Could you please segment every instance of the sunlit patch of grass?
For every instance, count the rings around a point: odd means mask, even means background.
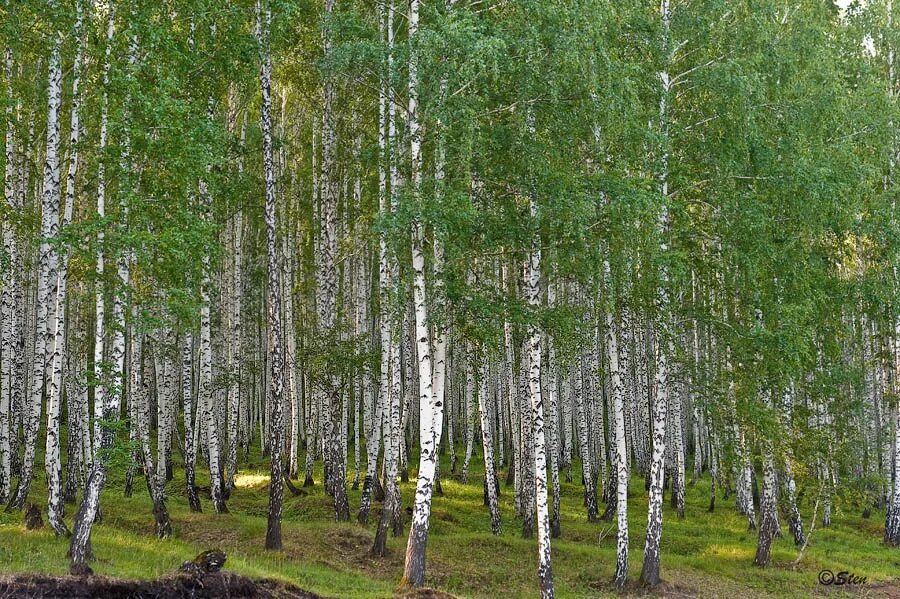
[[[705,557],[735,559],[749,560],[752,559],[754,555],[751,548],[728,545],[710,545],[701,553]]]
[[[235,486],[239,488],[254,488],[263,486],[269,484],[270,476],[265,474],[249,473],[237,473],[234,478]]]

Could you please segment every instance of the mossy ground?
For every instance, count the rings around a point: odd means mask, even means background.
[[[94,528],[93,546],[99,560],[93,565],[95,572],[118,577],[153,578],[167,574],[202,550],[218,547],[228,554],[226,569],[249,576],[279,579],[327,597],[388,597],[394,594],[402,572],[406,538],[389,538],[389,555],[380,560],[368,556],[380,507],[376,502],[368,528],[355,523],[361,490],[349,491],[354,522],[335,523],[329,497],[323,492],[321,470],[316,470],[316,485],[297,497],[286,492],[283,527],[284,551],[270,552],[263,550],[268,494],[267,464],[262,458],[242,468],[226,514],[213,514],[207,497],[201,514],[189,512],[180,467],[167,490],[175,535],[166,541],[155,539],[151,506],[143,478],[136,479],[132,498],[123,497],[123,474],[115,471],[102,498],[103,522]],[[774,543],[772,567],[762,569],[752,566],[756,537],[729,500],[718,499],[714,513],[708,513],[709,481],[706,477],[687,489],[686,517],[680,521],[666,503],[662,552],[664,586],[656,594],[684,597],[798,597],[840,594],[836,587],[823,587],[817,580],[819,570],[845,571],[868,578],[867,584],[854,590],[856,594],[900,597],[900,549],[885,548],[881,540],[884,513],[874,512],[868,520],[848,510],[838,510],[831,527],[817,526],[806,554],[797,569],[791,567],[797,553],[788,532]],[[536,540],[521,539],[521,521],[514,516],[513,490],[503,485],[501,499],[503,534],[497,538],[490,534],[489,515],[483,504],[480,464],[474,463],[468,485],[451,475],[446,454],[442,465],[444,496],[434,499],[428,548],[427,585],[463,597],[537,597]],[[575,483],[563,484],[561,517],[562,537],[553,541],[553,568],[558,597],[615,597],[610,581],[615,568],[615,523],[587,523],[577,473]],[[21,512],[0,513],[0,573],[23,572],[61,574],[67,572],[67,541],[55,538],[50,530],[26,531]],[[635,581],[640,573],[646,520],[646,498],[642,479],[633,478],[629,502],[630,580]],[[414,497],[414,482],[402,484],[404,516]],[[47,495],[41,479],[32,488],[31,500],[43,505]],[[801,505],[807,528],[813,505]],[[626,594],[644,593],[633,582]],[[199,485],[208,485],[205,471],[199,473]],[[67,520],[70,524],[75,506],[67,506]]]

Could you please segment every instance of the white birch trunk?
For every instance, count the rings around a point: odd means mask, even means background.
[[[183,409],[184,437],[184,453],[186,486],[191,512],[201,512],[201,506],[197,492],[195,481],[196,450],[195,435],[193,389],[193,367],[194,361],[193,338],[190,333],[186,333],[182,341],[181,378],[181,386]]]
[[[529,360],[528,385],[531,408],[531,422],[533,433],[534,487],[535,509],[537,517],[538,547],[538,573],[542,598],[548,599],[554,597],[554,588],[551,561],[551,535],[549,518],[544,423],[541,389],[541,334],[536,324],[528,324],[528,342]],[[541,303],[539,286],[541,259],[539,240],[536,236],[532,241],[532,245],[527,264],[525,288],[527,302],[532,309],[538,309]],[[535,198],[530,197],[530,214],[533,221],[537,216],[537,208]]]
[[[59,430],[62,399],[63,371],[63,360],[66,353],[66,313],[69,252],[62,250],[58,265],[55,315],[56,319],[50,369],[51,375],[49,382],[47,406],[47,430],[45,442],[45,463],[48,487],[48,521],[57,535],[68,535],[69,531],[63,520],[63,508]],[[72,72],[72,106],[70,116],[70,150],[69,163],[66,179],[66,191],[62,228],[68,227],[72,218],[79,153],[80,122],[79,118],[80,100],[80,80],[85,42],[83,31],[83,14],[82,1],[77,1],[76,6],[75,36],[78,41]]]
[[[623,589],[627,577],[628,557],[628,516],[627,509],[628,487],[628,460],[625,433],[625,416],[624,397],[625,393],[619,361],[619,340],[613,306],[606,313],[606,347],[611,385],[614,426],[614,462],[616,487],[615,496],[617,512],[617,556],[614,583],[617,589]],[[605,260],[604,268],[607,279],[611,281],[609,262]]]
[[[21,374],[17,362],[17,336],[21,333],[18,329],[17,302],[22,292],[20,275],[15,268],[18,261],[19,248],[12,217],[1,225],[5,255],[9,258],[10,267],[3,270],[0,294],[0,504],[8,500],[11,488],[11,462],[12,446],[9,438],[16,433],[15,419],[11,411],[14,404],[12,398]],[[12,49],[7,46],[4,51],[5,97],[6,102],[5,115],[6,122],[5,143],[4,198],[10,215],[16,215],[19,210],[15,187],[15,124],[13,112],[14,99],[12,88],[13,66]]]
[[[234,487],[234,479],[237,468],[237,453],[239,442],[239,430],[241,390],[241,365],[243,356],[242,352],[241,303],[242,297],[243,257],[242,253],[243,243],[242,213],[239,209],[233,220],[233,271],[230,322],[230,334],[229,355],[230,359],[228,401],[228,445],[226,461],[226,489],[230,492]]]
[[[424,226],[420,219],[416,218],[413,223],[412,240],[412,255],[416,350],[418,360],[420,464],[417,479],[416,497],[407,548],[403,580],[411,586],[420,586],[424,583],[425,567],[425,555],[432,496],[443,424],[443,397],[438,395],[434,386],[425,275]],[[418,118],[418,42],[419,0],[410,0],[408,28],[410,50],[409,65],[409,96],[408,113],[412,190],[417,200],[422,186],[421,141]],[[443,394],[443,380],[439,391]]]
[[[650,483],[648,509],[648,521],[641,581],[652,588],[660,583],[660,547],[662,532],[662,499],[669,393],[669,358],[673,353],[673,344],[669,322],[668,272],[664,264],[660,269],[657,293],[656,377],[656,391],[653,406],[653,445],[650,469]],[[659,74],[661,85],[659,120],[661,135],[662,154],[659,175],[662,206],[659,215],[657,228],[660,239],[660,253],[664,255],[668,250],[669,217],[668,212],[668,119],[667,113],[671,82],[669,74],[664,68]],[[660,9],[663,33],[662,49],[667,65],[671,58],[669,43],[669,0],[661,0]]]
[[[219,437],[215,414],[215,401],[213,385],[211,324],[210,309],[210,290],[211,284],[209,273],[211,268],[209,254],[203,255],[203,276],[201,284],[200,331],[199,399],[201,414],[200,423],[205,432],[211,483],[211,499],[217,513],[227,512],[224,499],[222,474],[220,466],[221,462]],[[201,197],[205,196],[205,184],[201,188]]]
[[[56,306],[53,295],[57,276],[58,256],[50,241],[58,235],[60,204],[60,110],[62,98],[62,80],[61,49],[63,34],[58,30],[54,36],[48,68],[48,108],[46,126],[46,147],[43,180],[41,239],[39,255],[35,328],[35,343],[33,356],[31,386],[25,418],[25,450],[17,492],[11,505],[17,509],[24,506],[33,479],[44,382],[51,383],[57,312],[49,309]],[[60,394],[57,393],[56,402],[48,404],[48,421],[51,425],[47,433],[47,445],[50,449],[50,455],[46,456],[51,495],[50,522],[57,535],[68,533],[61,515],[61,472],[59,454],[59,434]]]
[[[271,462],[268,518],[265,548],[271,550],[278,550],[282,548],[281,521],[283,507],[282,456],[284,442],[283,409],[283,366],[281,309],[277,245],[275,169],[272,139],[271,59],[269,41],[271,13],[267,3],[263,9],[259,0],[256,6],[256,34],[259,47],[260,69],[260,84],[262,96],[261,127],[263,134],[263,161],[265,181],[265,208],[268,306],[268,332],[270,363],[270,382],[269,395],[271,399]]]
[[[550,471],[553,490],[553,510],[551,516],[551,534],[553,538],[557,538],[561,535],[560,514],[561,485],[559,475],[559,408],[558,404],[559,374],[559,368],[553,336],[547,335],[548,351],[548,403]],[[551,280],[548,284],[548,307],[553,308],[556,304],[556,284]]]
[[[390,270],[388,260],[386,239],[383,233],[379,238],[378,288],[380,312],[378,321],[380,352],[377,393],[373,393],[372,402],[365,405],[369,408],[366,420],[366,434],[367,466],[357,520],[362,525],[368,524],[373,488],[376,483],[379,446],[382,436],[386,437],[384,423],[384,408],[387,404],[390,390],[388,379],[388,370],[390,346],[390,323],[386,304]],[[378,151],[378,189],[379,213],[384,214],[388,211],[387,188],[387,170],[385,166],[385,154],[387,143],[387,95],[385,89],[386,83],[382,80],[379,90]],[[384,37],[385,21],[385,10],[379,7],[379,36]],[[385,441],[385,457],[390,449]]]
[[[893,454],[893,461],[889,502],[885,521],[884,542],[890,546],[900,546],[900,404],[893,407],[894,433],[892,444]],[[893,353],[894,365],[894,392],[896,393],[900,384],[900,319],[895,319],[894,325],[895,329]]]
[[[478,397],[480,415],[485,471],[485,483],[489,512],[491,520],[491,529],[493,535],[501,535],[501,525],[500,512],[497,493],[498,485],[498,480],[493,452],[493,441],[490,422],[489,397],[489,372],[487,356],[483,355],[480,364],[480,385]]]

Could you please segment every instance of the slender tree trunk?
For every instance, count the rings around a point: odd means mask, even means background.
[[[426,547],[433,489],[443,424],[444,356],[439,356],[439,372],[433,372],[425,276],[424,236],[423,223],[417,218],[413,221],[412,250],[416,351],[418,359],[420,464],[417,479],[416,497],[407,548],[403,582],[412,586],[420,586],[424,583]],[[409,92],[408,119],[410,139],[411,177],[414,196],[418,198],[421,188],[421,138],[418,119],[418,41],[419,0],[411,0],[409,14]],[[442,354],[444,350],[443,333],[439,334]],[[436,389],[434,377],[436,373],[439,379]]]
[[[272,144],[271,99],[271,63],[269,45],[271,14],[269,7],[261,8],[261,3],[257,1],[257,17],[256,32],[260,55],[260,82],[262,93],[261,124],[263,135],[263,159],[265,179],[265,213],[267,260],[268,321],[270,363],[271,429],[271,462],[268,519],[265,547],[270,550],[282,549],[281,520],[283,507],[282,456],[284,442],[283,409],[283,368],[281,306],[276,230],[276,216],[275,171]]]
[[[497,494],[498,482],[493,452],[493,441],[490,424],[489,397],[489,372],[487,355],[483,355],[480,364],[480,385],[478,398],[481,421],[481,427],[483,446],[485,470],[485,485],[487,496],[487,500],[491,521],[491,529],[493,535],[501,535],[501,518]]]
[[[63,34],[58,30],[53,39],[48,69],[48,104],[42,204],[41,241],[39,255],[34,349],[32,367],[32,381],[25,418],[25,451],[16,495],[10,504],[12,509],[21,509],[26,502],[33,478],[44,384],[51,385],[53,363],[51,357],[56,334],[56,312],[49,309],[56,305],[53,296],[59,256],[49,241],[58,235],[60,203],[60,110],[62,98],[62,80],[61,49]],[[59,393],[48,407],[48,421],[53,421],[47,435],[47,446],[51,448],[47,468],[51,493],[50,523],[58,535],[68,533],[62,518],[59,448]]]
[[[380,312],[378,324],[379,328],[380,358],[378,377],[378,392],[374,394],[366,429],[367,468],[363,486],[360,507],[357,518],[360,524],[367,525],[369,517],[373,488],[378,479],[377,468],[379,445],[383,435],[385,439],[385,461],[389,452],[384,415],[385,408],[389,405],[390,386],[389,381],[390,327],[389,313],[387,307],[390,267],[388,262],[387,245],[384,233],[379,238],[379,270],[378,287]],[[379,213],[384,214],[388,211],[387,186],[387,170],[385,166],[385,154],[387,146],[387,102],[386,83],[383,77],[379,89],[378,152],[378,187]],[[385,11],[383,7],[379,9],[379,34],[383,38],[385,31]]]
[[[765,567],[769,564],[771,553],[771,545],[774,538],[778,533],[776,490],[776,478],[774,452],[774,442],[770,439],[764,439],[762,443],[763,449],[763,494],[760,507],[760,521],[756,554],[754,564],[761,567]],[[763,403],[767,408],[773,409],[771,391],[765,387],[761,392],[763,396]],[[757,322],[762,324],[762,313],[757,311]]]
[[[68,535],[69,531],[63,519],[63,506],[59,433],[63,378],[63,360],[66,353],[66,313],[69,252],[61,250],[58,267],[55,314],[56,322],[50,368],[51,376],[49,381],[47,426],[45,456],[49,497],[48,502],[48,521],[57,535]],[[72,72],[73,80],[70,122],[70,154],[66,182],[65,206],[62,227],[66,227],[71,223],[75,193],[75,186],[78,166],[80,125],[79,117],[80,101],[80,79],[85,40],[83,32],[83,4],[78,0],[76,7],[75,36],[78,41]]]
[[[549,397],[548,405],[550,470],[553,490],[553,502],[551,518],[551,535],[554,539],[561,535],[560,514],[560,508],[561,490],[558,459],[559,453],[559,414],[558,404],[559,370],[555,346],[552,336],[547,335],[548,349],[548,367],[549,373],[547,386]],[[548,306],[554,308],[556,303],[556,284],[551,280],[548,285]]]
[[[538,525],[538,552],[539,558],[538,573],[542,598],[548,599],[554,597],[554,588],[551,561],[551,534],[548,507],[548,500],[544,424],[541,390],[541,333],[536,325],[528,324],[528,339],[529,363],[528,384],[531,407],[531,423],[533,431],[534,487],[535,507]],[[541,258],[539,239],[535,235],[527,263],[525,287],[527,304],[533,309],[538,309],[540,305],[540,293],[539,282],[540,278]],[[537,206],[533,195],[530,199],[530,214],[532,219],[537,219]]]
[[[653,444],[649,483],[648,521],[643,564],[640,580],[645,585],[653,587],[660,583],[660,547],[662,532],[662,512],[664,464],[666,452],[666,435],[669,395],[669,364],[668,357],[672,355],[673,343],[669,323],[668,273],[664,264],[660,269],[657,293],[656,386],[656,392],[653,404]],[[668,133],[667,110],[671,83],[668,72],[664,70],[659,73],[662,89],[660,97],[660,127],[662,134],[662,163],[660,169],[660,194],[663,202],[658,221],[658,232],[660,236],[660,253],[665,254],[668,249]],[[669,44],[669,0],[661,0],[661,16],[663,31],[662,49],[668,63],[671,58]]]
[[[573,377],[574,381],[573,393],[574,397],[576,425],[578,437],[580,454],[582,465],[582,472],[584,488],[584,501],[587,508],[587,515],[589,523],[595,521],[597,517],[597,502],[589,440],[589,428],[585,406],[584,387],[584,380],[582,360],[579,359],[575,364]]]
[[[193,373],[193,336],[187,332],[182,340],[181,381],[184,427],[184,453],[186,488],[191,512],[201,512],[201,506],[195,481],[196,447],[194,439]]]
[[[890,546],[900,546],[900,405],[895,405],[893,409],[894,428],[893,449],[893,465],[892,470],[890,500],[887,511],[885,523],[884,542]],[[895,391],[900,379],[900,318],[895,323],[895,336],[893,352],[894,365]]]
[[[10,437],[17,437],[17,426],[11,410],[14,405],[13,394],[21,375],[18,365],[16,339],[22,333],[18,330],[17,301],[22,292],[21,275],[15,268],[20,250],[14,223],[19,210],[15,187],[15,124],[13,112],[14,100],[12,88],[13,66],[12,49],[8,46],[4,50],[5,96],[6,103],[5,112],[6,125],[5,140],[4,198],[11,218],[7,218],[1,227],[5,254],[9,260],[9,267],[3,270],[0,297],[0,352],[2,358],[0,365],[0,503],[5,503],[9,498],[11,487],[12,444]]]
[[[241,393],[242,334],[241,321],[241,312],[243,264],[242,212],[240,210],[235,214],[232,225],[234,250],[233,259],[232,303],[230,317],[230,334],[229,355],[230,361],[228,399],[228,443],[226,461],[226,489],[228,493],[234,488],[239,440],[239,420]]]
[[[628,488],[628,463],[625,433],[624,390],[619,360],[619,340],[617,332],[617,324],[611,307],[606,313],[606,347],[611,385],[614,426],[614,461],[616,489],[615,499],[617,510],[617,556],[614,583],[617,589],[623,589],[627,577],[628,557],[628,515],[627,510]],[[609,277],[609,262],[604,263],[608,279]]]
[[[380,237],[381,251],[381,294],[382,385],[388,393],[383,397],[385,425],[388,431],[385,441],[385,499],[379,524],[375,537],[372,554],[383,558],[386,550],[387,529],[391,527],[396,538],[403,531],[400,516],[400,490],[397,482],[401,437],[401,405],[402,397],[401,360],[397,326],[390,312],[391,297],[389,293],[392,287],[399,279],[399,266],[395,257],[389,256],[386,236]],[[395,136],[396,137],[395,104],[386,91],[387,103],[387,130],[388,160],[390,175],[390,208],[395,210],[398,200],[399,174],[397,168]],[[388,49],[385,78],[385,91],[393,74],[394,25],[394,0],[389,0],[384,20]],[[388,212],[387,198],[379,210],[384,214]]]
[[[465,382],[464,398],[466,421],[466,449],[463,462],[462,479],[464,483],[468,482],[469,465],[474,451],[475,409],[475,386],[474,353],[470,344],[467,344],[465,351]]]
[[[671,426],[670,428],[672,444],[672,492],[671,497],[672,507],[676,508],[676,513],[679,518],[684,518],[685,488],[685,459],[684,436],[682,422],[682,406],[684,385],[683,378],[683,368],[679,368],[682,378],[671,386],[676,391],[669,401]]]
[[[123,251],[116,259],[118,281],[113,294],[112,313],[113,336],[110,351],[112,377],[108,391],[104,395],[106,402],[102,407],[100,451],[94,456],[91,472],[82,502],[76,514],[69,552],[71,574],[82,574],[90,571],[87,563],[92,557],[90,538],[92,527],[98,513],[100,494],[106,481],[108,455],[114,444],[117,424],[120,415],[121,399],[121,391],[124,387],[125,341],[125,333],[124,302],[120,288],[129,288],[129,268],[127,254]],[[128,214],[127,205],[122,205],[122,227],[127,228]],[[112,37],[112,16],[110,16],[108,40]],[[136,47],[136,39],[132,39],[131,45]],[[127,151],[127,139],[124,145]]]
[[[336,161],[336,120],[334,103],[336,94],[335,81],[329,76],[324,80],[323,91],[322,145],[322,218],[321,257],[317,282],[320,301],[317,305],[321,333],[327,336],[335,334],[336,317],[337,272],[335,262],[337,250],[337,215],[338,173]],[[349,506],[347,496],[345,469],[342,449],[341,428],[343,411],[340,381],[336,373],[327,373],[324,413],[325,454],[329,485],[333,492],[334,515],[339,522],[349,520]],[[326,58],[332,52],[332,36],[330,25],[326,24],[323,33],[323,51]],[[336,0],[325,0],[325,13],[330,16],[335,10]]]

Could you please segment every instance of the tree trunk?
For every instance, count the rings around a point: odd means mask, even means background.
[[[528,329],[529,370],[528,383],[531,407],[531,422],[533,433],[534,485],[535,508],[538,526],[538,550],[539,558],[538,573],[542,598],[548,599],[554,597],[554,588],[551,561],[551,534],[548,507],[548,502],[544,423],[541,389],[541,334],[536,324],[529,324]],[[535,235],[527,263],[525,288],[527,304],[536,311],[540,306],[540,262],[541,256],[539,240]],[[537,213],[536,201],[532,195],[530,199],[530,214],[532,219],[536,221]]]
[[[53,39],[48,69],[48,109],[46,126],[46,147],[43,180],[41,239],[39,254],[35,331],[31,389],[25,416],[25,451],[17,491],[9,507],[20,510],[26,502],[33,478],[44,384],[50,385],[53,377],[51,356],[56,334],[56,311],[50,311],[55,305],[53,294],[57,275],[58,255],[50,241],[58,235],[60,202],[60,110],[62,98],[62,80],[61,49],[63,34],[58,30]],[[52,449],[46,458],[52,506],[50,510],[51,525],[57,535],[69,532],[62,521],[59,448],[59,393],[57,398],[48,405],[48,421],[51,425],[47,433],[47,446]]]
[[[282,456],[284,443],[283,408],[283,368],[281,306],[277,246],[275,171],[272,144],[271,99],[271,62],[269,46],[269,37],[271,14],[269,7],[261,8],[261,3],[257,2],[257,17],[256,32],[260,55],[260,82],[262,95],[261,124],[263,135],[263,159],[265,179],[265,214],[267,261],[268,320],[270,366],[271,426],[271,460],[268,519],[265,547],[270,550],[282,549],[281,520],[283,507]]]
[[[489,373],[487,355],[483,355],[480,364],[480,385],[478,398],[481,421],[481,426],[483,446],[485,471],[485,485],[488,505],[491,521],[491,529],[493,535],[501,535],[501,525],[500,512],[497,494],[498,482],[493,452],[493,441],[490,424],[489,397]]]
[[[201,512],[201,506],[195,481],[196,447],[194,438],[193,371],[193,336],[189,333],[185,333],[182,343],[181,382],[183,408],[184,430],[184,454],[186,487],[191,512]]]
[[[19,203],[16,198],[15,181],[15,122],[13,116],[14,99],[12,89],[13,63],[11,47],[6,46],[4,54],[4,68],[6,80],[5,98],[6,102],[5,113],[6,124],[5,141],[4,198],[11,218],[6,219],[2,226],[4,252],[11,264],[3,270],[0,294],[0,354],[2,358],[0,365],[0,503],[5,503],[9,498],[11,487],[12,444],[10,437],[16,437],[16,426],[11,410],[14,404],[13,393],[18,386],[21,375],[17,361],[17,337],[22,333],[19,331],[17,309],[18,297],[22,294],[20,273],[16,269],[20,249],[14,225],[15,219],[19,212]]]
[[[616,489],[615,498],[617,513],[617,556],[614,583],[617,589],[623,589],[627,577],[628,555],[628,515],[627,510],[628,488],[628,460],[625,433],[624,390],[619,360],[619,343],[613,306],[606,313],[606,347],[612,395],[614,427],[614,461]],[[605,261],[604,267],[609,279],[609,263]]]

